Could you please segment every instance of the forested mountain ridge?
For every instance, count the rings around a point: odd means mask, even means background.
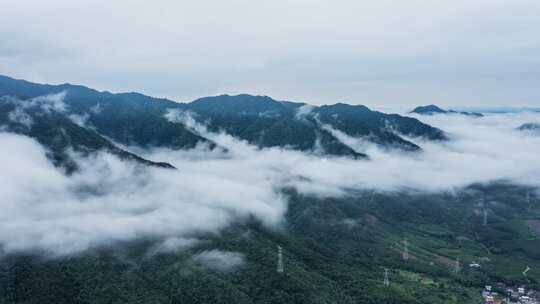
[[[122,149],[91,129],[80,126],[62,112],[58,111],[45,104],[41,104],[35,100],[23,100],[5,97],[0,97],[0,124],[5,132],[6,131],[28,136],[35,139],[41,144],[48,149],[48,155],[55,165],[64,167],[69,173],[77,168],[76,162],[69,153],[73,151],[84,156],[93,153],[102,151],[111,153],[123,159],[132,160],[142,164],[167,168],[173,168],[171,164],[150,161]]]
[[[357,157],[365,157],[364,151],[356,151],[335,138],[322,124],[328,125],[354,137],[362,137],[381,146],[407,150],[421,150],[419,146],[402,137],[419,137],[431,140],[443,140],[447,138],[443,131],[425,124],[413,118],[373,111],[364,106],[358,106],[339,104],[317,107],[301,103],[278,101],[266,96],[254,96],[245,94],[234,96],[225,95],[201,98],[189,103],[178,103],[165,99],[154,98],[136,93],[124,93],[114,94],[107,92],[101,92],[82,86],[68,84],[56,85],[44,85],[0,76],[0,96],[8,95],[23,98],[33,98],[44,95],[65,92],[64,102],[67,106],[69,113],[82,117],[87,126],[94,128],[98,133],[126,146],[134,145],[145,148],[154,147],[164,147],[176,149],[193,148],[199,143],[214,144],[180,124],[171,122],[165,118],[165,114],[172,109],[194,113],[197,121],[207,124],[211,131],[223,130],[234,136],[260,147],[284,147],[306,151],[322,148],[322,153]]]

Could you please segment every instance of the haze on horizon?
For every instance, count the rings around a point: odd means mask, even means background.
[[[71,82],[109,91],[135,91],[185,102],[206,95],[246,93],[268,95],[277,99],[300,101],[316,104],[342,102],[362,104],[378,108],[410,108],[419,104],[434,103],[443,106],[540,106],[540,2],[536,0],[412,1],[329,1],[325,0],[265,1],[232,0],[228,1],[150,1],[23,0],[4,3],[0,12],[0,74],[36,82],[55,83]]]

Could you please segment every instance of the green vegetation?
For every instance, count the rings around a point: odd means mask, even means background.
[[[478,303],[483,285],[501,282],[539,287],[540,263],[537,236],[527,227],[527,220],[540,217],[537,199],[531,212],[523,202],[523,188],[502,184],[475,186],[454,196],[448,194],[358,193],[345,198],[323,199],[301,196],[293,190],[285,191],[291,201],[284,228],[266,228],[254,220],[247,219],[228,228],[219,235],[200,235],[201,242],[192,248],[170,252],[152,253],[156,240],[144,240],[97,249],[77,256],[50,259],[39,255],[15,255],[4,257],[0,263],[0,303]],[[242,253],[245,257],[245,265],[226,271],[209,268],[193,259],[198,253],[213,249]],[[484,227],[477,200],[487,197],[495,203],[487,204],[493,219]],[[276,273],[276,247],[279,243],[284,249],[285,274]],[[408,239],[410,258],[406,262],[401,255],[404,237]],[[390,287],[383,287],[384,268],[390,268]],[[529,282],[521,274],[526,265],[530,265]],[[473,261],[481,264],[482,268],[474,269],[467,266]],[[460,272],[454,272],[457,256],[461,262]]]
[[[77,165],[70,155],[71,150],[85,156],[99,151],[106,151],[124,159],[135,161],[142,164],[162,167],[167,168],[173,168],[171,164],[150,161],[119,148],[108,140],[93,130],[82,127],[78,125],[61,113],[53,111],[45,111],[38,106],[35,106],[24,109],[24,114],[31,123],[27,125],[10,118],[10,113],[16,112],[17,104],[25,101],[7,99],[0,97],[0,126],[12,132],[28,136],[35,139],[48,150],[48,156],[56,166],[60,166],[65,168],[67,172],[71,172],[76,169]]]
[[[364,106],[358,106],[339,104],[311,108],[312,114],[301,119],[297,117],[298,109],[307,104],[301,103],[278,101],[266,96],[239,95],[235,96],[225,95],[201,98],[190,103],[177,103],[169,100],[154,98],[136,93],[113,94],[108,92],[100,92],[81,86],[66,84],[56,86],[37,84],[11,78],[0,75],[0,95],[35,97],[47,94],[66,92],[64,100],[69,113],[86,117],[87,124],[95,129],[98,133],[124,145],[142,147],[193,148],[199,143],[214,144],[180,124],[170,122],[164,117],[169,109],[187,111],[194,114],[194,118],[201,123],[207,123],[212,131],[223,131],[260,147],[285,147],[305,151],[323,148],[325,153],[335,155],[343,155],[361,158],[367,156],[345,145],[317,123],[316,118],[325,123],[341,130],[351,136],[369,136],[370,140],[380,145],[408,150],[420,150],[417,145],[396,134],[393,129],[406,136],[421,137],[433,140],[442,140],[447,138],[442,131],[413,118],[373,111]]]

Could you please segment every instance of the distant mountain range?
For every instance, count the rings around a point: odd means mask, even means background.
[[[171,109],[191,114],[196,121],[204,124],[212,131],[223,131],[259,147],[284,147],[304,151],[322,150],[323,154],[362,158],[368,156],[344,144],[332,134],[331,129],[336,129],[351,137],[362,137],[382,147],[414,151],[421,150],[419,146],[405,138],[416,137],[431,140],[443,140],[447,138],[443,131],[425,124],[414,118],[374,111],[362,105],[335,104],[316,107],[303,103],[278,101],[266,96],[240,95],[235,96],[225,95],[201,98],[189,103],[178,103],[167,99],[155,98],[136,93],[119,93],[101,92],[83,86],[69,84],[53,85],[41,84],[0,76],[0,89],[1,103],[0,124],[9,130],[33,137],[52,150],[52,157],[58,164],[66,160],[65,148],[70,145],[79,150],[92,151],[104,148],[122,156],[162,166],[171,165],[147,161],[116,146],[113,142],[126,146],[153,147],[163,147],[175,149],[193,149],[199,142],[214,146],[213,142],[181,124],[169,121],[165,116]],[[22,104],[34,101],[41,96],[64,93],[62,101],[65,107],[61,112],[51,108],[44,114],[40,107],[27,108],[23,113],[36,123],[28,127],[13,118]]]
[[[419,106],[414,109],[409,113],[413,113],[423,115],[449,114],[458,114],[477,117],[483,117],[483,114],[476,112],[469,112],[459,111],[449,110],[445,110],[435,105],[428,105],[426,106]]]

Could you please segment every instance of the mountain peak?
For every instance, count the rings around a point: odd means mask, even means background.
[[[437,113],[447,113],[449,112],[435,105],[431,104],[432,105],[420,106],[416,107],[411,113],[415,113],[420,114],[429,115]]]
[[[423,115],[447,114],[459,114],[468,116],[479,117],[483,117],[483,114],[474,112],[463,112],[451,110],[447,110],[443,109],[438,106],[431,104],[432,105],[422,106],[418,106],[409,113],[413,113]]]
[[[518,130],[523,131],[530,131],[539,132],[540,130],[540,123],[529,122],[529,123],[522,124],[522,125],[517,128]]]
[[[260,115],[261,113],[280,112],[285,112],[292,113],[292,109],[302,104],[300,104],[278,101],[268,96],[243,94],[235,95],[226,95],[213,96],[200,98],[188,104],[187,107],[188,107],[196,112],[213,113],[221,115],[229,113],[229,114],[240,113],[247,115]]]

